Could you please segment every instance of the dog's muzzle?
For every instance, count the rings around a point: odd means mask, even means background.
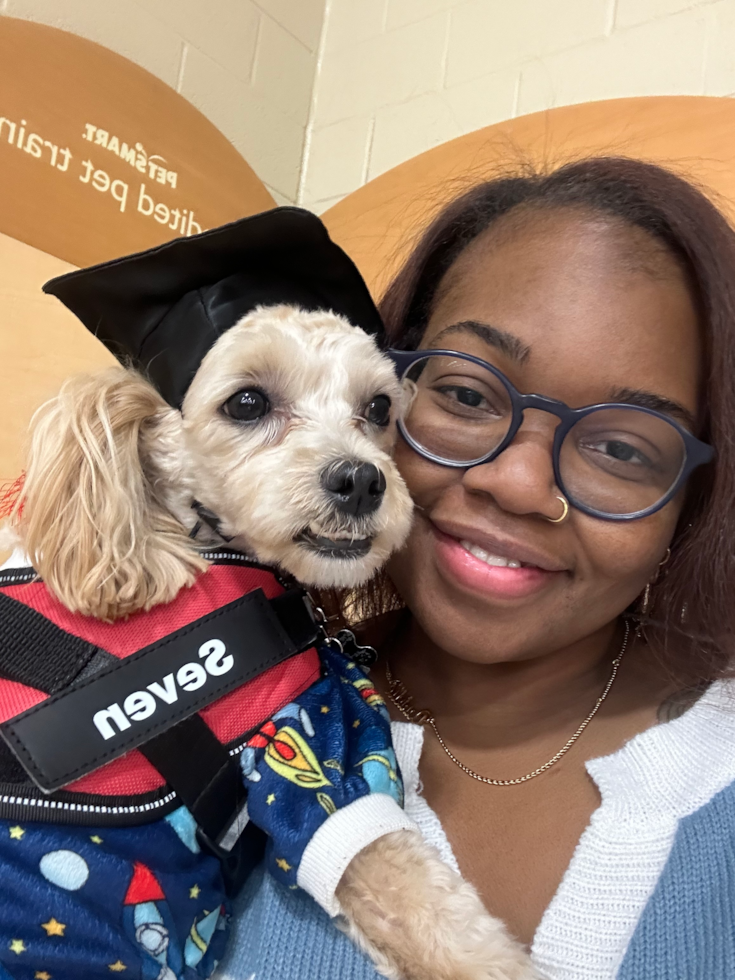
[[[345,538],[331,538],[313,533],[306,529],[295,539],[305,545],[321,557],[336,559],[359,559],[369,553],[372,543],[372,538],[349,539]]]
[[[361,528],[365,535],[365,520],[377,511],[382,504],[386,489],[385,475],[376,465],[366,462],[350,460],[341,460],[329,464],[320,474],[320,481],[326,497],[335,514],[340,516],[342,520]],[[332,537],[320,530],[305,528],[295,539],[322,558],[355,560],[365,557],[370,551],[373,539],[369,536],[351,536]]]
[[[321,484],[337,511],[352,517],[363,517],[371,514],[378,509],[381,504],[386,488],[386,481],[383,472],[374,464],[362,462],[343,461],[337,464],[330,464],[321,472]]]

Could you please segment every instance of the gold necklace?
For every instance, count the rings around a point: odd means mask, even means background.
[[[401,681],[393,676],[387,661],[385,667],[386,679],[388,683],[388,698],[409,722],[430,726],[445,753],[466,774],[483,783],[496,786],[507,786],[523,783],[547,771],[562,758],[579,738],[598,711],[608,695],[616,678],[620,664],[627,648],[630,632],[629,622],[624,620],[624,636],[618,656],[612,662],[612,670],[606,685],[591,711],[573,734],[557,753],[543,765],[523,776],[512,779],[498,779],[482,776],[462,763],[452,752],[445,742],[440,733],[432,713],[428,710],[413,708],[413,699]]]

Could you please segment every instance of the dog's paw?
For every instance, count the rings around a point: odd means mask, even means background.
[[[337,897],[344,914],[343,930],[371,957],[379,972],[393,980],[537,980],[537,975],[524,948],[509,935],[503,923],[488,914],[474,888],[449,868],[416,831],[399,831],[380,838],[353,859],[337,889]]]

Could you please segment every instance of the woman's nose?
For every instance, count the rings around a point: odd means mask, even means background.
[[[465,471],[462,483],[468,492],[490,494],[501,509],[513,514],[529,514],[536,513],[542,516],[553,516],[559,505],[556,496],[559,492],[556,486],[552,457],[553,437],[553,426],[529,424],[525,419],[523,424],[508,447],[491,462],[472,467]]]

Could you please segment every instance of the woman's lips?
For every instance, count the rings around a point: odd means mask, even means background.
[[[436,553],[441,570],[447,573],[457,583],[472,591],[502,598],[523,598],[541,591],[564,572],[545,570],[535,566],[514,567],[491,565],[474,555],[456,538],[442,532],[432,523],[428,523],[436,546]]]

